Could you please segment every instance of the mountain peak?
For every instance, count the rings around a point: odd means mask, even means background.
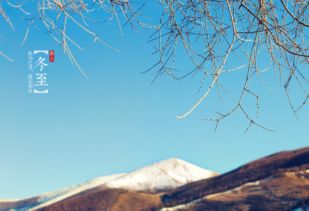
[[[170,159],[163,160],[156,163],[154,164],[169,165],[191,165],[193,165],[181,159],[177,158],[168,158]]]
[[[218,175],[215,172],[201,168],[197,166],[177,158],[169,158],[171,159],[164,160],[142,168],[127,174],[112,181],[106,184],[108,187],[115,188],[121,188],[142,191],[155,191],[171,189],[188,183],[207,178],[212,177]]]

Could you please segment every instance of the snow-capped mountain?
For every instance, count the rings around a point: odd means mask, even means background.
[[[208,210],[214,211],[221,210],[307,210],[309,203],[309,147],[301,149],[277,153],[248,163],[233,170],[218,176],[212,172],[198,167],[178,159],[165,160],[129,173],[96,178],[85,183],[57,191],[43,194],[39,196],[21,200],[0,201],[0,211],[84,211],[88,210],[97,211],[153,211]]]
[[[179,211],[189,210],[193,211],[206,210],[214,211],[223,210],[308,210],[309,200],[309,147],[295,150],[276,153],[248,163],[233,170],[217,176],[212,172],[198,167],[178,159],[165,160],[129,173],[96,178],[85,183],[53,192],[43,194],[39,196],[21,200],[0,201],[0,211],[116,211]]]
[[[142,168],[131,173],[126,174],[114,180],[109,181],[106,185],[111,188],[121,188],[140,191],[154,191],[172,189],[188,183],[203,179],[212,177],[217,175],[217,173],[199,167],[179,159],[168,159],[170,160],[165,160],[146,167]]]
[[[32,211],[39,210],[47,206],[49,206],[65,199],[79,194],[85,191],[93,189],[97,187],[109,189],[123,189],[135,191],[155,192],[173,189],[188,183],[212,177],[217,175],[215,172],[204,169],[179,159],[168,159],[142,168],[129,173],[100,177],[88,181],[84,183],[52,192],[48,192],[38,196],[27,199],[19,200],[12,200],[8,201],[4,200],[0,201],[0,210]]]

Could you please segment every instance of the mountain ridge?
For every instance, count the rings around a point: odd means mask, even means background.
[[[228,210],[235,211],[280,210],[291,210],[295,211],[308,210],[309,206],[309,146],[301,149],[280,152],[252,161],[224,174],[218,175],[208,170],[204,170],[185,161],[174,159],[159,162],[154,164],[120,176],[110,181],[109,185],[100,185],[89,188],[68,197],[62,200],[40,206],[32,206],[32,211],[145,211],[207,211]],[[4,210],[3,203],[0,202],[0,211],[9,211],[8,206]],[[205,172],[205,178],[200,178],[200,172]],[[152,185],[156,186],[158,191],[153,191]],[[183,175],[185,179],[178,179],[179,175]],[[17,207],[13,208],[18,211],[22,210]],[[175,178],[178,182],[173,182]],[[144,190],[139,188],[144,186]],[[166,184],[170,184],[169,188]]]
[[[0,210],[14,209],[18,211],[23,211],[27,210],[32,211],[38,210],[64,200],[73,196],[89,190],[97,188],[114,189],[124,189],[133,191],[158,192],[178,187],[187,183],[217,175],[217,173],[207,170],[177,158],[171,158],[141,168],[131,172],[127,173],[105,176],[96,178],[77,185],[55,191],[44,193],[43,194],[25,199],[10,201],[4,201],[0,202]]]

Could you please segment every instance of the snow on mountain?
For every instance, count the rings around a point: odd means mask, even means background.
[[[96,178],[88,181],[79,185],[73,186],[72,187],[63,189],[58,191],[45,193],[39,196],[39,197],[38,201],[39,205],[34,207],[28,211],[33,211],[38,209],[60,201],[65,199],[71,196],[76,195],[84,191],[103,185],[109,181],[115,179],[122,176],[124,174],[115,174],[117,175],[105,176]]]
[[[27,204],[23,207],[19,207],[12,210],[21,211],[34,211],[58,202],[85,191],[99,186],[109,188],[117,188],[141,191],[154,191],[165,190],[175,188],[188,183],[207,178],[212,177],[217,175],[217,173],[204,169],[179,159],[168,159],[142,168],[126,174],[119,174],[108,176],[99,177],[84,183],[52,192],[45,193],[36,197],[36,203]]]
[[[185,184],[199,180],[209,178],[217,175],[217,173],[199,167],[179,159],[169,159],[154,164],[137,170],[131,173],[126,174],[120,177],[105,184],[107,187],[114,188],[121,188],[142,191],[151,191],[164,190],[178,187]]]
[[[19,201],[19,199],[0,199],[0,202],[14,202]]]

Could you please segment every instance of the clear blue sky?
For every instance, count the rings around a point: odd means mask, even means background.
[[[72,30],[73,37],[86,49],[82,51],[72,48],[89,78],[84,78],[70,62],[61,49],[46,33],[40,33],[34,29],[30,30],[29,38],[24,46],[20,47],[25,29],[25,25],[16,14],[12,20],[16,25],[16,31],[12,32],[1,19],[0,49],[15,58],[15,62],[8,62],[0,56],[0,198],[13,198],[26,197],[68,186],[99,176],[130,171],[159,160],[176,157],[209,169],[222,173],[257,158],[274,152],[308,146],[308,138],[309,112],[307,107],[300,112],[298,121],[292,114],[281,85],[272,71],[267,72],[263,75],[268,88],[261,87],[261,123],[277,131],[272,133],[253,127],[247,134],[243,133],[248,123],[237,113],[225,120],[215,133],[214,125],[200,119],[210,117],[216,108],[225,108],[228,104],[229,98],[221,102],[214,94],[202,104],[200,108],[185,120],[177,120],[175,116],[183,112],[197,100],[201,93],[195,94],[200,84],[198,79],[189,77],[181,81],[175,81],[167,77],[161,77],[154,84],[150,83],[155,73],[140,74],[156,61],[156,57],[152,55],[154,43],[146,43],[150,32],[135,32],[126,27],[122,37],[115,25],[101,25],[94,30],[113,46],[121,50],[119,54],[99,44],[94,44],[88,36],[81,32]],[[56,62],[48,66],[50,94],[34,96],[27,93],[27,51],[35,49],[54,49],[56,53]],[[235,72],[226,83],[232,89],[236,86],[242,74]]]

